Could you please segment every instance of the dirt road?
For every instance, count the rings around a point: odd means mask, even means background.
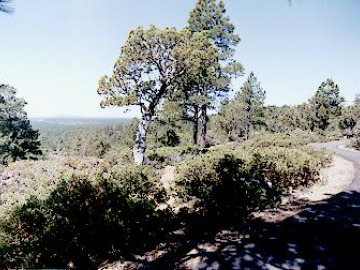
[[[252,231],[247,235],[232,233],[196,243],[192,242],[189,246],[168,254],[144,268],[151,269],[285,269],[338,269],[342,270],[349,269],[360,269],[360,254],[359,250],[360,240],[360,153],[337,148],[344,145],[344,141],[312,145],[318,148],[324,148],[354,163],[355,175],[351,185],[344,191],[325,200],[310,204],[301,212],[278,223],[272,223],[261,221],[253,226]]]
[[[355,151],[347,149],[342,146],[347,146],[347,142],[346,140],[342,140],[342,141],[331,142],[327,143],[322,143],[312,144],[313,147],[319,148],[323,148],[329,151],[333,152],[349,161],[353,163],[355,168],[355,176],[352,183],[348,188],[347,190],[350,191],[355,191],[360,192],[360,151]]]

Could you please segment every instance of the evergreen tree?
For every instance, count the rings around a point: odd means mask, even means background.
[[[98,94],[104,97],[101,103],[102,107],[107,106],[136,106],[140,107],[141,113],[141,117],[136,135],[134,146],[134,159],[136,163],[143,163],[146,147],[146,138],[149,126],[168,92],[173,91],[179,83],[178,79],[187,74],[193,74],[194,76],[204,73],[210,74],[216,72],[209,69],[209,66],[213,67],[213,63],[216,58],[216,49],[212,46],[204,35],[199,35],[191,36],[188,30],[184,30],[180,32],[173,28],[159,29],[152,25],[148,31],[140,27],[130,32],[129,38],[123,47],[119,59],[116,60],[113,75],[109,78],[106,76],[102,77],[99,82]]]
[[[233,100],[226,100],[221,104],[217,120],[220,126],[227,134],[230,141],[234,140],[238,137],[245,137],[247,140],[251,128],[255,129],[256,127],[260,127],[264,125],[264,109],[265,91],[262,89],[253,72],[251,72],[247,80],[241,88],[240,92],[235,97]]]
[[[234,47],[238,44],[240,40],[239,36],[234,33],[235,28],[226,14],[225,5],[223,1],[215,0],[198,0],[194,9],[191,11],[188,23],[188,28],[193,34],[198,33],[205,33],[211,42],[217,47],[218,53],[218,60],[221,65],[221,69],[218,69],[216,75],[211,77],[206,73],[201,74],[194,83],[191,81],[189,87],[193,90],[188,92],[192,98],[191,107],[193,111],[194,121],[194,133],[197,133],[198,119],[200,119],[200,147],[204,148],[206,143],[207,127],[207,109],[214,107],[214,102],[225,93],[230,90],[230,82],[232,77],[240,75],[243,71],[243,67],[233,59],[234,51]]]
[[[354,107],[350,106],[350,107],[343,108],[339,123],[339,127],[347,137],[352,137],[354,134],[354,127],[356,126],[357,122],[357,118],[355,112]]]
[[[244,105],[239,103],[234,100],[230,100],[226,99],[222,103],[220,107],[218,116],[216,120],[221,129],[224,130],[229,140],[232,141],[236,140],[236,138],[244,136],[246,122],[245,124],[245,117],[246,119]]]
[[[16,89],[8,85],[0,85],[0,161],[3,165],[13,161],[27,159],[37,159],[37,156],[42,154],[40,148],[40,143],[38,140],[38,131],[33,130],[24,108],[26,102],[22,99],[16,97]]]
[[[161,146],[168,146],[172,147],[176,146],[180,143],[180,139],[178,134],[181,129],[181,125],[179,125],[182,121],[183,114],[182,113],[181,99],[177,95],[182,92],[176,91],[168,94],[156,119],[151,132],[154,133],[155,141]]]
[[[316,130],[323,131],[330,125],[330,121],[336,117],[341,116],[341,105],[345,100],[340,94],[338,85],[336,85],[332,79],[328,79],[322,83],[313,97],[309,101],[310,108],[312,113],[312,119],[313,123],[312,126],[312,130]]]
[[[356,119],[359,119],[360,117],[360,94],[356,94],[353,104],[353,113]],[[359,125],[359,123],[357,123],[357,128]]]
[[[244,134],[246,139],[248,139],[251,127],[258,125],[262,125],[263,119],[263,110],[266,93],[262,88],[259,83],[253,72],[251,72],[248,78],[242,87],[241,90],[236,98],[237,103],[242,107],[244,111],[243,115],[244,119],[243,118],[244,126]]]

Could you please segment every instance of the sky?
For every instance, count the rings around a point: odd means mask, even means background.
[[[197,0],[64,0],[60,1],[38,0],[13,0],[13,6],[16,12],[12,15],[0,14],[0,83],[10,84],[18,89],[18,94],[28,102],[26,109],[30,117],[57,117],[62,116],[75,117],[133,117],[139,113],[135,109],[125,114],[122,108],[100,108],[99,103],[101,99],[96,92],[98,80],[103,74],[111,75],[112,69],[130,30],[138,26],[148,27],[151,23],[159,27],[172,26],[180,29],[186,26],[189,13]],[[236,32],[242,39],[236,50],[235,58],[243,64],[246,72],[244,76],[233,82],[234,91],[238,90],[248,74],[253,71],[267,93],[266,104],[277,105],[293,105],[303,103],[314,94],[322,81],[332,77],[339,86],[341,93],[349,103],[354,100],[355,94],[360,93],[360,0],[293,0],[291,6],[287,0],[226,0],[227,12],[236,28]]]

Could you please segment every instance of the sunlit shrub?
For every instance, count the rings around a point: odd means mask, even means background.
[[[309,143],[309,139],[303,136],[299,136],[289,135],[285,133],[274,134],[272,133],[255,133],[251,138],[243,143],[243,147],[245,148],[250,147],[259,147],[263,148],[272,146],[283,147],[295,147],[305,145]]]
[[[274,189],[286,193],[291,188],[295,188],[301,186],[308,186],[317,181],[319,177],[320,169],[325,165],[331,162],[331,155],[322,150],[316,150],[306,147],[296,147],[292,148],[278,147],[269,147],[265,148],[249,148],[245,151],[238,154],[241,156],[246,156],[248,170],[253,171],[252,173],[255,177],[259,172],[253,170],[254,166],[260,162],[263,171],[262,174],[268,182],[270,182]]]
[[[179,194],[188,202],[193,201],[193,207],[189,209],[189,215],[188,222],[190,227],[203,226],[217,227],[218,226],[227,226],[233,224],[241,224],[248,219],[250,213],[265,208],[275,201],[275,194],[271,194],[269,186],[261,179],[254,179],[244,168],[245,162],[231,154],[225,155],[215,153],[202,155],[189,160],[178,168],[177,185]]]
[[[141,170],[145,170],[150,174],[150,169],[136,166],[127,160],[132,152],[123,150],[124,152],[119,153],[116,159],[109,158],[99,159],[92,157],[86,157],[82,158],[76,157],[69,157],[53,156],[47,160],[35,161],[21,161],[10,164],[1,175],[2,181],[0,181],[0,219],[9,214],[16,206],[20,206],[26,202],[31,196],[41,199],[46,199],[59,183],[63,179],[69,179],[73,176],[86,178],[89,181],[95,181],[97,177],[103,177],[108,178],[116,174],[120,174],[125,171],[128,176],[133,172]]]
[[[170,164],[179,163],[183,161],[188,157],[197,155],[201,152],[199,148],[200,147],[194,146],[191,147],[187,146],[179,146],[177,147],[163,147],[153,150],[148,151],[147,156],[148,162],[151,164],[169,165]]]
[[[3,267],[48,268],[66,268],[67,264],[71,263],[80,269],[96,268],[101,261],[112,257],[125,256],[130,256],[132,252],[140,250],[162,239],[171,225],[172,216],[168,212],[156,210],[156,202],[153,195],[156,191],[150,178],[141,172],[129,173],[123,178],[104,179],[100,177],[95,183],[82,178],[74,178],[60,183],[47,199],[43,200],[33,197],[28,200],[26,204],[16,209],[9,218],[2,222],[2,230],[7,233],[4,246],[1,252]],[[153,190],[153,194],[149,196],[149,190]]]
[[[248,218],[250,213],[274,205],[282,194],[286,194],[293,188],[310,185],[318,180],[320,169],[331,161],[331,155],[320,150],[316,150],[303,146],[299,146],[290,148],[270,146],[258,147],[236,148],[236,144],[232,144],[229,147],[214,149],[205,154],[187,159],[185,163],[178,165],[178,173],[176,181],[178,192],[189,205],[188,211],[191,215],[190,221],[198,219],[209,225],[230,224],[237,221],[241,223]],[[197,220],[192,225],[201,224]]]

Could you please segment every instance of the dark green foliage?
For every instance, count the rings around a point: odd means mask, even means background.
[[[314,139],[311,137],[305,137],[283,134],[274,134],[260,133],[248,141],[242,144],[241,150],[237,154],[245,159],[250,172],[254,166],[260,162],[266,179],[272,185],[273,189],[286,194],[291,189],[301,186],[309,186],[314,183],[319,179],[319,169],[331,162],[331,155],[323,151],[313,149],[306,146]],[[251,175],[257,175],[256,169]]]
[[[188,104],[186,109],[191,112],[187,114],[194,124],[194,143],[196,143],[198,128],[198,121],[200,121],[200,137],[199,144],[202,149],[206,146],[208,119],[207,113],[208,109],[214,108],[215,102],[226,94],[230,89],[231,79],[242,74],[243,68],[240,63],[233,59],[234,53],[234,48],[240,41],[240,37],[233,32],[235,28],[226,14],[225,5],[223,1],[213,0],[198,0],[195,7],[191,12],[188,22],[188,29],[194,34],[201,33],[205,34],[208,38],[216,47],[218,51],[218,62],[213,64],[217,72],[215,74],[211,74],[204,72],[194,80],[193,78],[186,78],[184,85],[186,88],[187,95],[185,95],[186,104]],[[217,66],[220,64],[220,68]]]
[[[53,125],[34,122],[33,125],[38,128],[40,133],[39,140],[41,143],[41,149],[45,156],[49,159],[52,155],[82,157],[86,157],[107,158],[115,153],[120,157],[124,153],[132,148],[138,121],[134,118],[131,123],[124,123],[120,121],[116,122],[106,123],[102,125],[98,124],[88,125],[75,124],[61,125]]]
[[[287,133],[296,131],[297,130],[301,130],[305,131],[310,130],[312,123],[312,114],[309,104],[305,103],[300,105],[294,106],[290,106],[286,105],[282,106],[266,106],[264,109],[264,117],[265,129],[270,132],[278,133],[285,132]]]
[[[218,47],[220,52],[223,54],[221,59],[226,59],[233,56],[234,51],[233,47],[237,45],[240,41],[239,36],[234,33],[235,27],[230,21],[230,18],[226,16],[226,10],[224,1],[212,0],[198,0],[194,9],[191,11],[189,20],[188,21],[189,26],[188,27],[190,31],[194,33],[206,31],[208,36],[214,43]]]
[[[177,146],[181,143],[181,139],[179,135],[182,131],[181,125],[181,118],[177,115],[176,106],[175,102],[166,101],[163,107],[159,114],[159,118],[158,116],[150,127],[149,132],[149,140],[153,145],[150,146],[164,146],[173,147]]]
[[[136,106],[140,107],[141,115],[134,143],[134,161],[139,164],[143,163],[146,149],[146,141],[149,127],[165,97],[179,86],[179,82],[185,74],[192,76],[199,76],[204,73],[212,78],[216,72],[216,66],[218,57],[216,47],[211,44],[205,34],[200,33],[192,36],[189,30],[178,31],[174,28],[169,27],[162,30],[152,25],[147,31],[141,27],[130,32],[128,39],[124,46],[122,47],[120,57],[116,60],[113,73],[111,77],[104,76],[99,81],[98,94],[103,97],[101,104],[102,107],[109,106],[119,106],[123,107]]]
[[[355,112],[356,108],[351,107],[347,107],[342,110],[342,115],[340,116],[339,123],[339,128],[344,132],[342,133],[348,137],[353,137],[354,135],[354,129],[357,123],[358,118],[356,116]]]
[[[242,87],[236,98],[239,103],[244,104],[245,110],[249,115],[248,118],[250,123],[254,124],[255,122],[259,121],[258,118],[262,116],[263,112],[262,112],[265,100],[266,93],[261,86],[253,72],[251,72],[248,78]]]
[[[254,163],[261,162],[267,181],[269,181],[274,189],[275,190],[286,194],[291,189],[303,186],[308,187],[319,179],[319,169],[330,162],[331,158],[326,153],[317,151],[307,148],[295,147],[297,148],[273,147],[268,147],[263,149],[249,149],[253,157],[249,164],[251,169]]]
[[[248,219],[251,212],[259,210],[270,205],[273,199],[270,195],[268,186],[264,184],[263,179],[254,179],[244,168],[245,162],[237,158],[232,154],[226,155],[207,155],[194,158],[181,167],[178,178],[178,183],[181,194],[190,202],[194,202],[194,207],[189,210],[188,224],[189,229],[193,230],[212,227],[212,228],[225,227],[237,224],[241,224]]]
[[[343,97],[340,96],[338,84],[337,86],[332,79],[328,79],[322,83],[313,97],[309,100],[309,104],[313,115],[313,121],[312,130],[317,130],[322,131],[326,130],[329,126],[332,119],[341,115],[341,104],[345,101]]]
[[[230,141],[233,141],[240,137],[244,137],[248,139],[250,131],[258,129],[265,125],[264,120],[264,111],[265,91],[262,89],[253,72],[251,72],[247,80],[241,88],[240,92],[236,95],[234,100],[225,101],[220,108],[217,119],[219,127],[224,130],[228,135]]]
[[[103,260],[122,257],[129,260],[133,252],[142,252],[163,240],[169,232],[185,226],[185,231],[197,235],[222,228],[242,225],[251,217],[251,213],[272,206],[278,202],[279,195],[287,192],[290,188],[310,184],[317,179],[319,169],[329,161],[325,153],[303,147],[308,141],[292,136],[273,134],[255,135],[243,145],[235,144],[212,149],[203,154],[198,148],[175,147],[165,147],[148,152],[148,158],[161,165],[177,163],[176,187],[171,194],[179,201],[188,205],[174,217],[169,206],[163,210],[156,210],[157,206],[169,199],[163,189],[159,187],[152,167],[118,166],[102,163],[93,169],[95,174],[103,176],[97,178],[93,176],[69,178],[64,175],[65,181],[60,182],[44,197],[32,197],[26,204],[2,220],[0,235],[2,267],[43,267],[65,268],[70,261],[78,268],[96,268]],[[88,172],[89,168],[69,159],[65,166]],[[40,168],[35,170],[45,171]]]
[[[177,147],[163,147],[155,149],[149,152],[147,156],[148,162],[153,164],[156,165],[170,165],[175,163],[179,163],[185,160],[186,158],[200,154],[202,152],[199,147],[195,146],[179,146]]]
[[[301,186],[308,186],[318,180],[320,168],[331,161],[331,156],[321,151],[311,149],[304,146],[308,141],[294,136],[263,134],[249,140],[243,145],[231,145],[208,151],[207,153],[188,159],[178,167],[178,173],[177,180],[179,192],[188,202],[195,205],[189,208],[190,216],[195,215],[194,220],[198,218],[201,222],[188,220],[192,226],[202,226],[217,225],[226,226],[235,222],[241,223],[248,218],[251,212],[263,209],[276,203],[281,194],[288,194],[289,190]]]
[[[1,250],[1,263],[3,267],[20,268],[66,268],[70,262],[79,269],[87,269],[96,268],[103,260],[123,256],[128,257],[134,252],[142,249],[162,239],[171,222],[169,214],[155,210],[156,204],[154,198],[159,198],[159,193],[155,191],[154,187],[145,174],[140,171],[128,174],[120,179],[112,180],[99,179],[95,184],[80,178],[61,182],[46,200],[41,201],[32,197],[25,205],[19,208],[12,214],[11,218],[2,223],[2,228],[8,233],[7,246]]]
[[[245,142],[241,145],[243,149],[254,148],[260,148],[277,147],[290,148],[295,147],[304,146],[311,142],[309,138],[305,138],[304,136],[290,135],[283,133],[276,134],[266,133],[256,133],[251,139]]]
[[[40,145],[38,138],[39,135],[37,131],[32,129],[31,125],[24,110],[26,103],[24,100],[16,97],[16,89],[7,85],[0,85],[0,161],[3,165],[17,160],[30,159],[37,159],[38,156],[42,154],[41,150],[39,149]]]
[[[226,99],[222,103],[219,109],[219,114],[211,118],[210,125],[215,131],[218,138],[222,133],[226,136],[229,141],[235,141],[240,138],[245,136],[245,131],[247,127],[246,119],[247,115],[245,111],[244,104],[239,103],[234,100],[230,100]]]

